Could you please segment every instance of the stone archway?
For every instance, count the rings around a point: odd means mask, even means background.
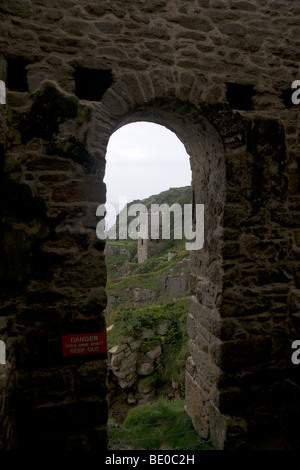
[[[185,145],[191,160],[193,187],[196,203],[206,204],[206,221],[205,246],[201,252],[192,254],[192,269],[190,281],[191,294],[188,325],[191,342],[191,356],[187,365],[187,409],[199,434],[210,438],[217,449],[255,448],[257,442],[263,447],[276,448],[278,440],[288,447],[286,435],[293,434],[280,423],[289,421],[288,405],[278,398],[284,388],[288,397],[289,326],[287,321],[288,307],[288,277],[277,273],[278,268],[283,270],[287,267],[290,242],[281,214],[285,206],[287,193],[284,173],[286,161],[285,132],[281,123],[273,119],[244,116],[221,104],[206,104],[198,101],[196,93],[188,95],[194,97],[194,103],[180,100],[183,86],[171,77],[167,88],[168,81],[162,72],[161,82],[155,81],[155,74],[135,76],[133,80],[126,79],[113,85],[104,97],[102,112],[102,132],[110,121],[112,131],[126,123],[141,119],[163,124],[175,133]],[[274,257],[278,247],[281,252],[281,259]],[[277,371],[276,363],[279,359],[281,366]],[[275,322],[280,322],[280,329],[275,326]],[[284,237],[278,235],[281,229]],[[278,289],[283,293],[277,296]],[[193,89],[197,88],[195,79]]]
[[[15,131],[6,150],[5,188],[14,196],[10,202],[11,216],[5,220],[5,233],[7,248],[13,241],[18,247],[22,270],[9,251],[5,254],[11,261],[6,297],[14,295],[15,315],[14,339],[7,352],[9,362],[13,363],[16,377],[16,419],[20,448],[30,445],[91,448],[105,447],[107,410],[105,376],[106,356],[63,358],[61,354],[61,336],[70,333],[104,332],[105,285],[104,246],[96,237],[96,207],[105,201],[104,173],[106,148],[110,135],[123,124],[142,119],[163,124],[175,133],[185,145],[191,161],[194,202],[206,205],[204,250],[192,254],[191,293],[188,327],[191,340],[191,355],[187,367],[187,408],[195,427],[202,436],[209,437],[217,449],[252,447],[258,429],[263,443],[271,431],[280,434],[282,420],[290,421],[284,404],[280,398],[280,391],[287,390],[287,351],[289,336],[287,309],[282,300],[288,295],[288,280],[277,275],[277,268],[285,269],[289,254],[288,228],[280,240],[278,233],[286,224],[283,215],[286,192],[284,173],[285,153],[284,131],[279,121],[244,117],[225,105],[201,103],[198,99],[196,77],[191,83],[193,102],[188,101],[186,85],[161,71],[125,77],[111,85],[99,103],[84,102],[62,92],[51,84],[44,84],[33,97],[24,97],[20,108],[15,104],[9,128]],[[18,195],[23,201],[23,213],[18,212]],[[280,257],[272,264],[275,251],[280,249]],[[26,244],[21,236],[22,230],[27,230]],[[265,392],[273,398],[266,403]],[[277,369],[274,365],[278,359],[282,365]],[[24,114],[21,126],[17,119]],[[15,283],[13,293],[9,282]]]
[[[191,295],[188,322],[188,328],[191,341],[191,356],[187,364],[186,385],[187,392],[186,403],[187,410],[192,418],[195,428],[203,438],[209,438],[217,448],[223,448],[226,437],[226,427],[219,411],[219,382],[222,372],[219,366],[220,360],[221,317],[219,307],[223,289],[223,226],[226,186],[225,155],[224,140],[226,127],[232,141],[237,141],[233,145],[235,150],[245,145],[240,140],[240,136],[244,131],[244,124],[240,116],[236,118],[229,109],[213,109],[220,120],[219,124],[224,134],[223,139],[199,108],[172,98],[153,100],[149,103],[137,104],[136,109],[130,110],[122,117],[118,118],[116,128],[128,123],[140,120],[161,124],[173,131],[184,144],[190,157],[194,203],[205,204],[205,245],[203,250],[191,254],[192,268],[190,279]],[[117,100],[116,95],[111,92],[113,99]],[[226,117],[227,123],[221,121]],[[106,96],[108,102],[111,96]],[[227,127],[231,119],[231,126]],[[223,118],[219,118],[222,112]]]
[[[222,259],[222,246],[223,222],[225,198],[225,157],[222,139],[208,119],[177,100],[165,101],[164,105],[152,103],[141,107],[125,116],[117,127],[136,121],[150,121],[164,126],[175,133],[184,145],[189,155],[192,175],[193,204],[205,204],[205,241],[203,249],[190,252],[191,265],[190,282],[191,293],[189,302],[188,331],[190,338],[190,350],[191,356],[188,361],[186,375],[186,408],[192,419],[195,429],[205,439],[213,439],[213,445],[222,446],[223,442],[219,443],[213,433],[218,434],[219,425],[214,421],[218,404],[218,384],[220,373],[218,366],[220,327],[219,321],[218,302],[219,297],[222,292],[222,278],[223,274]],[[204,329],[206,334],[205,344],[201,345],[199,341]],[[211,343],[208,351],[206,344]],[[208,415],[210,420],[208,425],[207,419]]]

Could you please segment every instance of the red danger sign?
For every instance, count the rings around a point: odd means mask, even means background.
[[[71,334],[62,336],[62,352],[63,356],[72,356],[89,354],[106,353],[107,349],[106,338],[106,333],[93,333],[91,334]]]

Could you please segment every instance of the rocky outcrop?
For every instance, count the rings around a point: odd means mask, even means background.
[[[115,245],[110,245],[106,244],[104,252],[106,257],[113,256],[114,256],[118,254],[125,255],[128,257],[128,261],[130,258],[130,252],[124,247],[119,246]]]
[[[127,288],[127,297],[126,301],[122,295],[114,294],[109,296],[107,302],[107,306],[105,310],[106,316],[110,315],[113,311],[117,309],[119,305],[130,305],[136,307],[141,307],[145,306],[150,305],[157,299],[158,293],[155,291],[148,289],[140,288],[136,287],[134,288]]]
[[[133,405],[145,403],[152,400],[155,396],[157,392],[156,381],[157,377],[157,373],[161,373],[163,365],[163,355],[167,346],[166,343],[166,336],[168,328],[168,324],[160,324],[154,329],[144,330],[138,338],[128,337],[123,344],[113,346],[108,352],[108,364],[109,398],[111,414],[117,409],[119,410],[125,410],[127,405]],[[169,388],[177,396],[180,391],[180,386],[176,383],[171,383]]]

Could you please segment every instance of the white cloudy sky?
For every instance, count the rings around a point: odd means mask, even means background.
[[[186,186],[191,184],[191,173],[189,159],[184,146],[174,133],[163,126],[147,122],[138,122],[125,125],[114,133],[109,140],[106,158],[107,160],[105,180],[107,187],[107,203],[119,206],[119,197],[125,196],[128,202],[138,199],[143,199],[153,194],[157,194],[172,187]]]

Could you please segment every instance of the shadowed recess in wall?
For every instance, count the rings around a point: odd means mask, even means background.
[[[28,63],[23,57],[6,57],[7,67],[7,87],[10,91],[23,92],[28,92],[27,74],[26,67]]]
[[[287,109],[292,108],[294,105],[292,101],[292,89],[288,88],[290,89],[287,89],[283,90],[280,96],[280,98],[284,104]]]
[[[234,83],[227,83],[226,85],[227,89],[226,96],[229,104],[232,109],[239,110],[249,110],[253,109],[252,100],[254,93],[253,85],[240,84]]]
[[[105,92],[109,89],[113,82],[112,74],[110,70],[95,69],[81,68],[79,67],[74,69],[75,93],[78,98],[91,101],[100,101]]]

